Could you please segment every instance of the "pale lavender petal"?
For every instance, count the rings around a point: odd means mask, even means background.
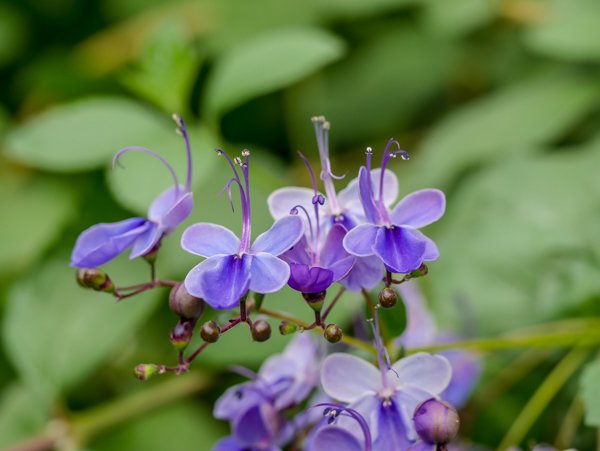
[[[433,444],[429,444],[422,441],[420,441],[410,447],[407,451],[436,451],[437,445]]]
[[[196,223],[187,228],[183,233],[181,239],[181,247],[188,252],[205,257],[211,257],[217,255],[232,255],[238,252],[240,241],[236,235],[228,229],[220,225],[209,223]]]
[[[163,233],[160,229],[156,223],[150,223],[148,229],[142,234],[137,238],[133,245],[131,253],[129,258],[133,259],[144,255],[151,251],[153,247],[157,244],[162,237]]]
[[[416,409],[420,404],[428,399],[432,398],[432,394],[428,392],[412,387],[405,387],[396,392],[393,398],[401,415],[404,426],[408,439],[412,441],[417,440],[418,437],[413,420],[414,413]]]
[[[375,433],[374,448],[378,451],[391,451],[406,450],[411,444],[407,436],[406,426],[402,420],[400,413],[395,402],[381,403],[377,413],[377,424]]]
[[[378,256],[370,256],[368,257],[357,257],[352,268],[346,277],[339,282],[350,291],[357,292],[361,291],[363,288],[368,290],[374,288],[382,280],[383,274],[383,265]]]
[[[359,257],[367,257],[374,254],[373,247],[376,241],[377,235],[380,227],[370,224],[365,224],[358,226],[348,232],[343,239],[343,246],[349,253]]]
[[[307,265],[310,265],[311,261],[311,257],[308,250],[309,248],[307,240],[305,234],[293,247],[279,256],[283,260],[289,263],[299,263]]]
[[[166,234],[170,233],[190,215],[193,209],[194,204],[193,199],[193,194],[190,191],[178,199],[178,201],[173,205],[171,209],[166,212],[159,221],[159,225]]]
[[[96,267],[108,262],[132,245],[137,238],[146,232],[151,225],[145,218],[133,218],[114,223],[103,223],[97,224],[87,229],[79,235],[72,253],[71,260],[71,266],[76,267]]]
[[[443,391],[448,385],[452,376],[452,369],[447,359],[439,355],[433,355],[426,353],[417,353],[404,358],[391,365],[393,370],[388,372],[388,378],[391,383],[395,383],[399,387],[411,387],[422,390],[431,394],[437,395]]]
[[[469,352],[461,350],[450,350],[439,353],[448,359],[452,368],[452,378],[449,385],[440,395],[441,398],[448,402],[456,408],[459,409],[465,404],[476,385],[479,379],[481,372],[481,360],[475,355]]]
[[[428,345],[433,343],[436,335],[436,328],[434,320],[427,308],[422,294],[416,281],[410,281],[396,286],[405,305],[407,321],[406,328],[400,337],[396,340],[398,344],[410,349],[416,347]]]
[[[364,448],[362,443],[350,433],[342,428],[334,425],[332,426],[325,426],[318,430],[312,438],[309,450],[312,451],[334,450],[353,451],[363,451]]]
[[[148,218],[155,222],[160,222],[161,218],[168,212],[183,195],[185,192],[185,187],[181,185],[177,186],[173,185],[157,196],[148,209]]]
[[[285,286],[290,276],[290,269],[287,263],[279,258],[267,253],[262,252],[253,255],[251,269],[250,290],[259,293],[271,293],[279,290]]]
[[[264,395],[251,383],[245,383],[228,388],[217,400],[213,410],[213,416],[219,419],[232,420],[250,408],[264,401]]]
[[[219,440],[215,445],[211,451],[244,451],[242,447],[237,443],[234,438],[230,437],[226,437]]]
[[[202,298],[215,309],[229,309],[237,306],[241,297],[248,291],[250,283],[251,266],[252,256],[245,254],[240,258],[236,255],[218,255],[209,258],[192,269],[185,278],[185,287],[191,295]]]
[[[336,282],[348,275],[354,264],[357,258],[349,254],[346,258],[339,260],[332,265],[327,268],[332,272],[333,276],[332,278],[333,282]]]
[[[438,259],[440,254],[437,246],[434,241],[424,235],[423,234],[423,239],[426,244],[425,252],[423,258],[424,261],[433,261]]]
[[[304,225],[301,219],[295,215],[289,215],[276,221],[271,228],[257,237],[251,249],[251,253],[266,252],[278,256],[291,248],[301,239],[304,233]]]
[[[343,402],[353,402],[370,393],[377,392],[381,387],[381,375],[378,369],[366,361],[358,357],[348,354],[337,353],[329,356],[323,361],[321,369],[321,383],[324,391],[333,399]]]
[[[312,267],[302,264],[290,263],[289,267],[291,272],[288,284],[292,289],[305,293],[315,293],[326,290],[333,282],[333,272],[327,269],[319,267]]]
[[[349,256],[343,245],[343,240],[348,231],[340,224],[334,224],[328,232],[324,245],[319,252],[319,264],[325,267],[330,267],[337,261],[345,258]]]
[[[436,221],[444,214],[445,208],[445,197],[442,191],[435,189],[424,189],[412,193],[404,197],[393,210],[390,215],[394,224],[403,225],[408,225],[417,228],[423,227]]]
[[[377,413],[382,400],[373,392],[370,393],[360,398],[348,406],[359,414],[366,422],[372,434],[376,427]],[[360,428],[357,428],[357,424],[355,420],[347,416],[340,416],[336,424],[351,432],[357,438],[362,439],[364,436]]]
[[[422,239],[423,235],[415,229],[404,227],[395,226],[392,228],[380,227],[377,234],[373,248],[374,252],[383,262],[388,270],[394,273],[400,273],[405,274],[418,268],[423,262],[426,246],[426,242]]]
[[[274,191],[268,196],[267,203],[272,217],[277,220],[288,216],[293,208],[299,205],[305,208],[310,216],[311,221],[315,221],[314,211],[312,201],[314,194],[313,189],[298,187],[285,187]]]
[[[347,187],[342,190],[338,195],[338,200],[340,205],[343,209],[360,216],[364,216],[364,212],[359,197],[359,188],[358,177],[348,183]],[[398,180],[394,172],[386,169],[384,178],[383,195],[384,205],[389,206],[397,199],[398,193]],[[374,193],[378,195],[381,168],[371,170],[371,180]]]

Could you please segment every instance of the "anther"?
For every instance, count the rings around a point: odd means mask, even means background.
[[[366,154],[372,154],[373,152],[372,148],[371,147],[367,147],[366,150]]]
[[[241,166],[242,166],[243,162],[242,162],[241,158],[236,156],[233,160],[236,165]]]
[[[242,150],[241,154],[243,157],[247,157],[250,156],[250,151],[247,149],[243,149],[245,150]]]
[[[180,127],[183,127],[184,125],[183,121],[181,117],[181,116],[176,113],[172,113],[172,118],[176,124]]]

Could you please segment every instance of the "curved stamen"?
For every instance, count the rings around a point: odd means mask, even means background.
[[[314,209],[316,221],[316,236],[313,240],[313,248],[316,260],[318,261],[318,245],[320,241],[319,205],[323,205],[324,201],[323,197],[318,193],[317,186],[316,178],[311,166],[307,158],[298,150],[298,154],[305,164],[310,174],[311,179],[313,187],[314,196],[312,201]]]
[[[336,176],[331,169],[331,164],[329,158],[329,146],[328,137],[330,125],[323,116],[313,117],[313,122],[317,141],[322,169],[320,173],[320,177],[323,182],[327,196],[329,200],[331,212],[335,214],[341,214],[342,210],[339,205],[333,181],[333,179],[342,179],[346,176]]]
[[[391,158],[397,153],[401,151],[400,144],[395,140],[392,137],[388,142],[385,149],[382,157],[380,178],[379,189],[379,197],[377,201],[382,208],[383,206],[383,187],[385,172],[388,163]],[[389,152],[389,149],[393,143],[398,146],[398,151],[393,152]]]
[[[391,370],[398,376],[397,372],[392,367],[390,358],[387,350],[383,343],[380,332],[379,319],[379,306],[375,306],[374,311],[374,318],[369,320],[368,321],[371,327],[374,336],[375,346],[377,350],[378,362],[382,378],[382,381],[384,389],[388,387],[387,378],[387,372]]]
[[[155,152],[149,149],[142,147],[133,146],[124,148],[117,152],[113,158],[112,164],[113,170],[117,164],[123,167],[119,162],[120,157],[126,153],[131,152],[140,152],[145,153],[156,158],[164,164],[167,168],[171,174],[175,185],[175,197],[178,198],[179,196],[179,189],[180,185],[175,171],[171,165],[161,156]]]
[[[228,197],[232,211],[235,211],[233,201],[231,189],[232,184],[235,183],[239,186],[240,186],[239,181],[234,178],[231,178],[227,183],[221,191],[219,195],[222,195],[226,190],[228,194]]]
[[[341,405],[336,403],[318,403],[308,408],[308,410],[318,407],[326,407],[324,414],[325,416],[332,415],[336,417],[342,412],[346,413],[356,421],[359,425],[363,433],[365,440],[365,451],[372,451],[372,439],[370,431],[368,425],[362,415],[355,410]]]
[[[178,114],[173,114],[173,118],[176,123],[178,127],[177,132],[183,137],[185,144],[186,148],[187,166],[186,185],[185,186],[186,192],[191,192],[192,176],[192,160],[191,147],[189,139],[189,136],[186,125],[183,119]]]
[[[311,242],[314,242],[314,235],[312,223],[310,216],[308,212],[304,206],[300,205],[296,205],[290,210],[290,214],[297,214],[298,210],[299,209],[303,211],[304,212],[308,222],[310,235]]]
[[[229,370],[237,374],[247,378],[247,379],[254,380],[258,379],[258,374],[251,370],[245,367],[238,365],[231,365],[230,367],[229,365]]]

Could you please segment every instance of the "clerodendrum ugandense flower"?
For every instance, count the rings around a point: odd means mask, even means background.
[[[344,246],[349,253],[360,257],[377,256],[383,263],[387,270],[393,273],[408,273],[419,268],[424,261],[436,260],[439,256],[438,248],[433,241],[417,230],[436,221],[443,215],[445,208],[445,195],[437,189],[424,189],[405,196],[390,212],[384,201],[386,169],[389,160],[399,154],[406,160],[409,155],[401,149],[397,141],[390,139],[387,145],[382,159],[380,181],[375,186],[370,176],[372,152],[371,148],[367,148],[366,165],[361,167],[359,173],[359,187],[360,197],[368,223],[357,226],[348,233],[344,239]],[[391,145],[398,145],[398,150],[390,151]]]
[[[217,150],[218,154],[225,157],[233,172],[233,176],[226,185],[231,203],[231,189],[234,184],[240,191],[243,223],[241,239],[228,229],[220,225],[209,223],[197,223],[187,228],[182,235],[181,245],[184,250],[207,258],[189,272],[185,280],[186,289],[192,295],[203,299],[215,309],[229,309],[237,305],[242,297],[250,290],[259,293],[270,293],[280,290],[287,282],[291,273],[288,264],[278,257],[298,242],[304,233],[303,221],[297,216],[289,215],[276,221],[269,230],[258,236],[253,245],[251,243],[251,221],[249,175],[249,151],[243,150],[241,158],[237,156],[233,162],[225,152]],[[243,182],[235,166],[240,166],[243,177]]]
[[[102,223],[94,225],[80,234],[73,250],[71,258],[71,266],[83,268],[97,267],[108,262],[129,248],[133,248],[129,258],[136,258],[148,254],[159,244],[162,237],[170,233],[189,216],[193,207],[193,196],[191,191],[192,173],[191,151],[188,133],[184,122],[179,116],[173,115],[174,119],[178,126],[177,132],[184,138],[187,156],[187,172],[185,185],[180,184],[176,173],[171,165],[160,155],[148,149],[141,147],[132,147],[124,148],[116,154],[113,160],[113,166],[117,164],[121,156],[128,152],[143,152],[156,158],[165,165],[173,177],[174,185],[158,196],[152,203],[148,211],[148,218],[136,217],[114,223]]]
[[[320,177],[325,189],[324,203],[317,219],[313,211],[314,190],[300,187],[287,187],[276,190],[268,197],[268,203],[271,214],[276,219],[286,216],[292,207],[301,206],[308,212],[307,216],[313,224],[318,224],[322,228],[322,237],[336,224],[349,230],[367,221],[360,199],[359,190],[359,184],[357,179],[350,181],[345,189],[336,194],[334,179],[341,179],[345,177],[333,175],[329,154],[329,132],[330,124],[321,115],[312,119],[314,125],[321,165]],[[357,258],[351,270],[340,282],[348,289],[352,291],[359,291],[363,288],[370,289],[382,280],[383,270],[381,260],[375,256]],[[394,173],[387,171],[384,181],[385,185],[383,203],[389,207],[398,195],[398,182]],[[371,174],[372,180],[380,180],[380,169],[374,169]]]

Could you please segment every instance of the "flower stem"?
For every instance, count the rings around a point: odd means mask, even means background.
[[[340,289],[335,296],[327,308],[322,316],[322,320],[325,321],[331,311],[337,302],[339,300],[346,290],[345,286],[341,286]]]

